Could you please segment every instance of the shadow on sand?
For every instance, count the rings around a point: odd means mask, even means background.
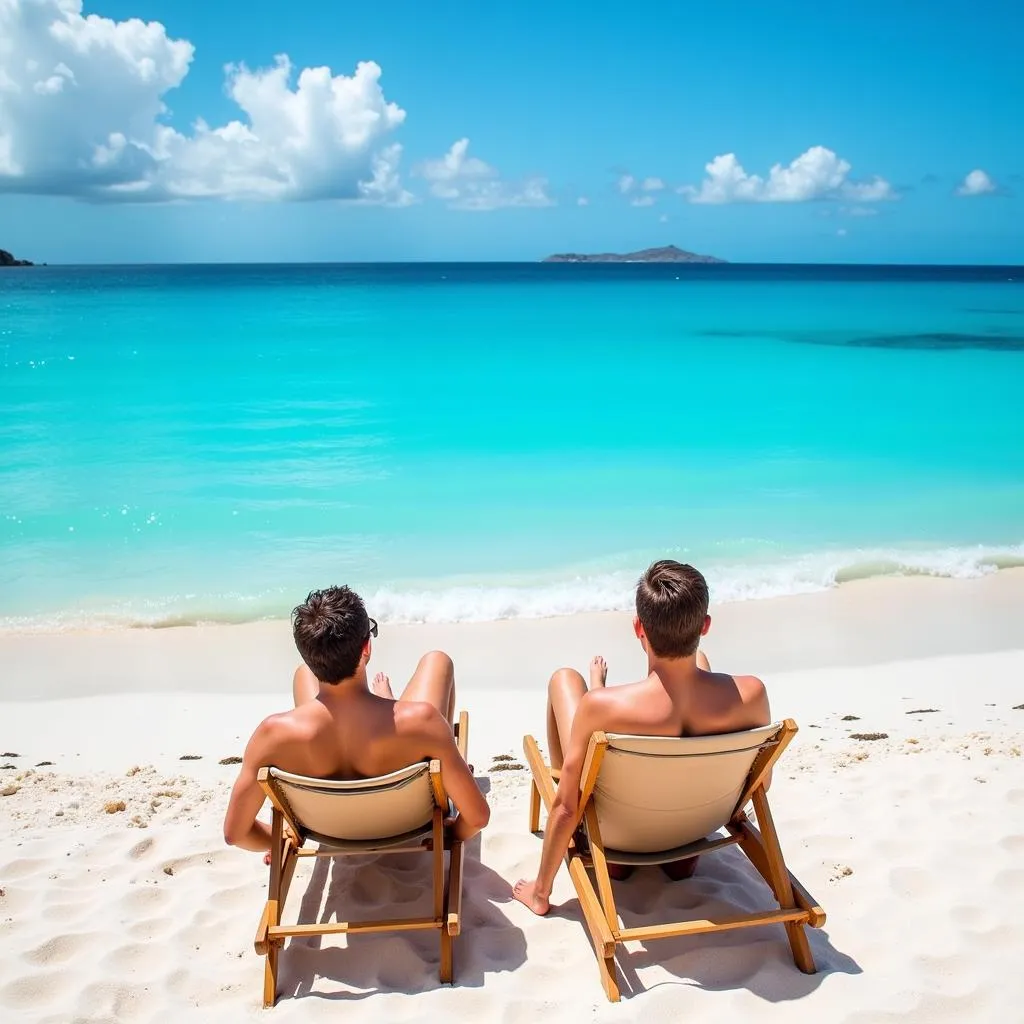
[[[336,937],[319,936],[289,940],[280,957],[278,993],[280,999],[314,996],[326,999],[359,1000],[383,991],[413,994],[444,987],[439,980],[440,944],[437,931],[410,931],[347,935],[339,946]],[[297,916],[299,924],[337,920],[431,915],[430,856],[408,853],[381,856],[316,858],[307,882],[297,875],[292,892],[302,894]],[[526,961],[526,941],[522,930],[511,923],[500,906],[512,901],[509,883],[480,861],[480,837],[467,844],[464,875],[462,935],[454,943],[455,987],[481,987],[488,972],[516,970]],[[486,794],[490,783],[486,778],[477,780]]]
[[[806,930],[818,971],[806,976],[794,965],[784,928],[780,924],[616,946],[616,959],[622,998],[676,982],[659,980],[645,987],[638,973],[656,965],[685,984],[710,991],[725,991],[745,988],[766,1001],[777,1003],[801,999],[815,990],[833,973],[857,975],[863,971],[853,958],[833,947],[826,928]],[[729,849],[701,858],[696,875],[687,881],[669,882],[658,868],[641,868],[627,881],[613,883],[617,908],[626,928],[714,915],[765,910],[777,906],[770,890],[740,851]],[[580,942],[590,943],[578,900],[572,898],[550,912],[555,915],[580,922]],[[596,995],[601,993],[596,962],[592,974]]]

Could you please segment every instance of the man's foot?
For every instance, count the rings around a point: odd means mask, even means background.
[[[520,902],[538,916],[543,916],[547,914],[550,908],[549,900],[536,893],[536,882],[520,879],[513,887],[513,897]]]
[[[696,855],[676,861],[667,863],[661,865],[662,870],[668,877],[671,881],[678,881],[687,879],[693,876],[699,859]]]
[[[590,689],[593,689],[605,686],[608,672],[608,667],[604,658],[599,655],[595,655],[590,664]]]
[[[391,688],[389,676],[383,672],[378,672],[374,677],[370,685],[371,691],[376,695],[383,698],[394,700],[395,698]]]

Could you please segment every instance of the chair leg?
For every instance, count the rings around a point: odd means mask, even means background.
[[[265,961],[263,1003],[264,1008],[271,1008],[276,1004],[277,990],[278,957],[281,944],[276,940],[269,943]]]
[[[620,990],[616,980],[616,970],[614,957],[604,957],[598,956],[598,965],[601,982],[607,998],[611,1002],[619,1002],[621,998]]]
[[[774,823],[763,787],[759,787],[751,797],[764,843],[768,881],[782,909],[793,909],[796,904]],[[785,922],[785,928],[796,966],[804,973],[811,974],[816,973],[816,967],[803,922]]]
[[[454,979],[454,941],[445,926],[440,929],[441,939],[440,981],[444,984],[452,984]]]
[[[533,833],[539,832],[540,820],[540,811],[541,799],[539,790],[535,782],[531,781],[530,796],[529,823],[529,830]]]

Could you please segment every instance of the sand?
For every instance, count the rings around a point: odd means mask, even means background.
[[[398,934],[292,942],[281,958],[281,999],[269,1018],[260,1008],[262,965],[251,943],[265,894],[266,870],[258,857],[225,847],[219,831],[234,766],[217,762],[240,754],[249,731],[263,714],[282,706],[294,657],[285,624],[0,638],[0,786],[0,941],[0,1020],[61,1022],[295,1020],[414,1021],[446,1015],[462,1020],[672,1021],[799,1020],[859,1022],[1017,1020],[1024,997],[1024,709],[1023,572],[1007,572],[979,581],[895,580],[843,587],[831,593],[718,608],[708,649],[716,665],[763,674],[777,715],[797,718],[802,730],[777,770],[771,798],[788,864],[826,909],[829,921],[809,936],[820,973],[797,973],[780,927],[630,946],[619,956],[625,999],[615,1006],[605,1002],[572,888],[562,871],[552,896],[559,908],[543,921],[509,900],[509,882],[534,869],[541,841],[526,831],[528,783],[523,770],[497,771],[496,754],[519,755],[524,730],[543,735],[543,678],[560,662],[581,664],[597,650],[609,657],[612,682],[625,680],[642,665],[625,616],[595,616],[471,625],[387,627],[374,660],[399,680],[426,646],[443,646],[455,655],[462,705],[472,711],[471,758],[493,807],[492,824],[468,852],[464,933],[456,945],[457,985],[440,986],[434,936]],[[406,856],[302,864],[292,888],[286,920],[412,912],[427,901],[427,859]],[[693,880],[668,885],[657,870],[643,871],[616,887],[623,916],[631,925],[706,913],[730,903],[751,910],[770,906],[768,890],[732,850],[705,859]]]

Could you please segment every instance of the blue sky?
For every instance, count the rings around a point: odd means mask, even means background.
[[[1024,262],[1024,73],[1021,69],[1024,6],[1010,2],[900,2],[735,4],[503,4],[393,2],[385,8],[352,4],[161,0],[88,0],[80,17],[69,0],[11,0],[0,31],[15,41],[0,57],[0,247],[49,262],[458,259],[535,259],[554,251],[622,250],[669,243],[739,261]],[[302,84],[303,68],[330,68]]]

